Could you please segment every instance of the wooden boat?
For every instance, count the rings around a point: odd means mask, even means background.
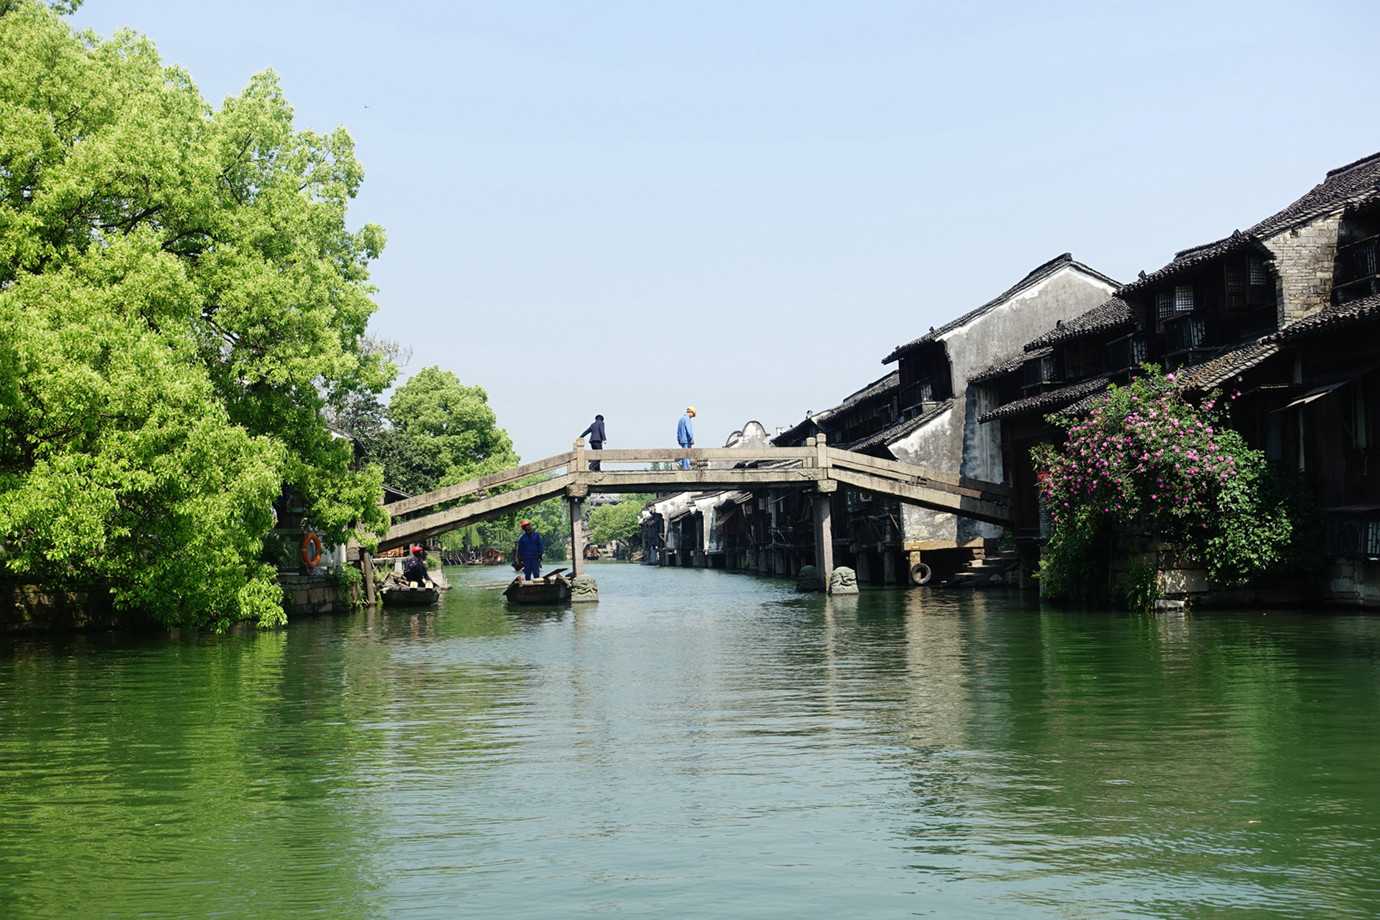
[[[440,592],[435,585],[417,585],[389,579],[380,589],[380,596],[384,606],[425,606],[433,604],[438,600]]]
[[[544,577],[529,581],[523,581],[520,577],[514,580],[503,593],[509,603],[520,604],[558,604],[568,602],[572,594],[571,582],[558,572]]]

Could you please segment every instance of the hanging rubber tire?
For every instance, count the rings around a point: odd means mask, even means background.
[[[932,575],[930,568],[925,563],[917,563],[909,569],[909,577],[911,584],[918,586],[922,586],[930,582]]]

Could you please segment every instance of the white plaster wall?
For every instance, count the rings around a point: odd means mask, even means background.
[[[976,408],[977,394],[970,399],[966,380],[1050,330],[1059,321],[1072,320],[1108,300],[1115,288],[1073,266],[1067,266],[942,337],[951,366],[955,396],[951,409],[925,426],[889,446],[897,458],[940,471],[991,481],[1002,480],[997,426],[979,426],[976,420],[983,410]],[[903,539],[907,541],[944,540],[963,543],[980,537],[999,537],[1002,528],[912,506],[903,506]]]

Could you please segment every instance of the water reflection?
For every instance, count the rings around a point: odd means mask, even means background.
[[[845,599],[796,594],[787,584],[727,573],[595,565],[602,595],[597,605],[510,611],[499,593],[464,585],[495,581],[495,570],[453,570],[457,585],[434,610],[383,611],[298,623],[280,633],[174,639],[89,637],[56,643],[11,642],[0,655],[0,903],[18,917],[173,916],[539,916],[619,913],[650,916],[990,916],[1000,911],[1022,917],[1373,916],[1380,912],[1380,800],[1370,776],[1380,747],[1380,621],[1364,617],[1239,614],[1146,616],[1043,608],[1027,594],[878,590]]]

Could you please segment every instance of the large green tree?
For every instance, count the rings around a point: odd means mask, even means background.
[[[386,413],[390,426],[380,437],[372,453],[385,468],[389,484],[408,492],[419,493],[515,467],[519,459],[505,430],[497,427],[497,419],[483,387],[463,385],[454,373],[431,366],[414,375],[394,393]]]
[[[655,497],[649,494],[643,495],[632,494],[622,496],[620,502],[602,505],[592,510],[588,516],[590,542],[608,544],[618,540],[628,551],[641,544],[640,516],[644,505]]]
[[[163,65],[151,41],[127,31],[106,40],[74,32],[53,8],[31,0],[0,3],[0,552],[8,569],[46,584],[108,586],[119,607],[142,610],[165,622],[220,626],[248,616],[269,624],[283,618],[273,571],[259,561],[273,498],[287,485],[306,498],[311,525],[338,542],[358,524],[379,530],[387,523],[378,501],[379,472],[355,470],[350,442],[333,437],[322,421],[323,406],[350,393],[383,391],[394,371],[384,356],[360,348],[372,302],[366,267],[384,245],[379,227],[348,231],[344,213],[363,176],[348,134],[297,131],[274,74],[262,73],[217,110],[204,101],[185,71]]]

